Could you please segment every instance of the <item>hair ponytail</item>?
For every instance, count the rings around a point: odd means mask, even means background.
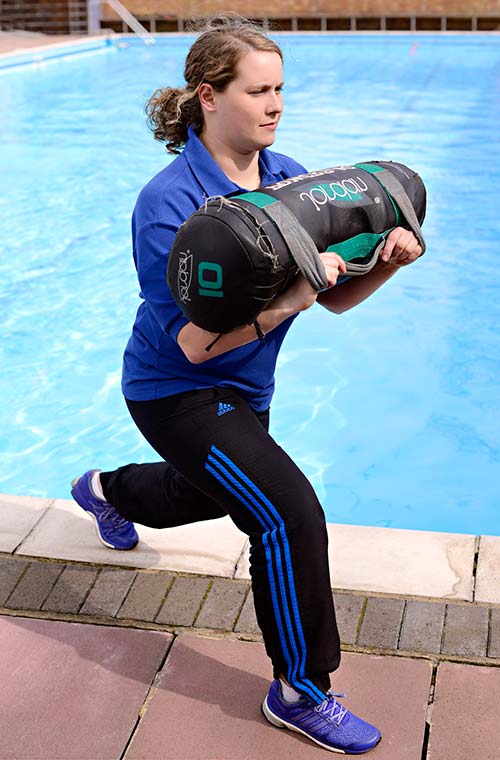
[[[196,91],[185,88],[177,88],[167,87],[157,89],[145,105],[148,126],[152,131],[155,139],[166,143],[166,150],[172,153],[179,153],[181,148],[188,139],[188,127],[192,125],[200,130],[203,122],[201,108]]]

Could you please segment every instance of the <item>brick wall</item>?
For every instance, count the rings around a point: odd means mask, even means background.
[[[87,29],[87,7],[86,0],[36,0],[0,0],[0,29],[5,30],[20,30],[32,32],[51,34],[85,33]]]
[[[349,28],[350,17],[358,19],[358,29],[380,29],[379,17],[387,17],[393,21],[402,18],[436,19],[437,26],[421,26],[417,28],[439,28],[439,17],[448,17],[447,29],[470,28],[470,24],[457,25],[461,19],[467,20],[476,17],[483,22],[477,25],[478,29],[500,29],[500,0],[232,0],[230,8],[244,16],[257,19],[267,18],[277,22],[276,27],[286,29],[295,28],[284,21],[293,18],[300,19],[299,29],[320,29],[320,18],[324,23],[322,29]],[[0,0],[0,28],[7,30],[16,29],[54,34],[85,33],[87,26],[87,0]],[[152,28],[151,19],[155,19],[153,31],[173,31],[179,28],[179,19],[186,20],[195,17],[205,17],[228,9],[227,0],[122,0],[128,9],[139,19]],[[103,25],[122,31],[124,25],[107,3],[102,2]],[[345,20],[345,27],[325,23],[327,19]],[[407,26],[388,23],[387,29],[408,28]],[[453,27],[453,18],[457,23]]]
[[[471,17],[472,16],[500,18],[500,0],[251,0],[232,0],[231,10],[252,18],[268,18],[315,17],[322,16],[340,18],[344,17],[421,16]],[[127,7],[138,19],[153,16],[160,18],[180,18],[203,17],[228,9],[227,0],[124,0]],[[103,18],[117,18],[107,4],[103,3]]]

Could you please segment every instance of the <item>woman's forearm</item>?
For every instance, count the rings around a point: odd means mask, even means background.
[[[189,322],[180,331],[177,338],[177,342],[190,362],[195,364],[200,363],[216,357],[231,350],[247,344],[258,338],[256,328],[253,324],[235,329],[228,333],[223,334],[218,339],[218,334],[206,331]],[[276,302],[261,313],[258,318],[259,326],[264,334],[268,333],[286,319],[296,313],[276,298]],[[206,348],[217,339],[208,352]]]
[[[205,331],[189,322],[180,331],[177,338],[178,344],[191,363],[201,363],[215,357],[256,340],[257,336],[255,325],[245,326],[224,334],[220,337],[216,334]],[[280,295],[264,310],[258,316],[259,327],[265,335],[288,318],[311,307],[316,301],[318,294],[302,274],[298,274],[288,289]],[[336,282],[339,274],[345,274],[345,263],[335,252],[326,252],[321,254],[327,279],[331,286]],[[208,352],[205,348],[217,339]]]
[[[356,306],[370,296],[388,280],[392,277],[399,267],[395,265],[379,260],[373,269],[366,275],[359,277],[353,277],[349,280],[334,287],[322,292],[318,295],[317,302],[330,311],[340,314]]]

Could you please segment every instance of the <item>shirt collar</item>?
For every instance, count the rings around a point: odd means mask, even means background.
[[[246,189],[239,186],[227,177],[200,139],[191,125],[188,129],[188,139],[184,148],[183,154],[193,173],[203,189],[207,197],[219,195],[225,195]],[[259,155],[259,165],[263,185],[271,184],[280,178],[281,167],[276,157],[267,149],[263,149]]]

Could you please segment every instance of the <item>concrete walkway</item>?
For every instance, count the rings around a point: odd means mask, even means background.
[[[22,52],[29,49],[68,42],[75,42],[85,38],[80,35],[48,35],[40,33],[26,32],[12,32],[0,31],[0,53]]]
[[[298,735],[276,729],[266,722],[259,709],[272,675],[255,617],[249,583],[246,538],[225,519],[161,532],[139,527],[141,542],[131,553],[109,550],[98,543],[92,522],[72,501],[0,496],[0,713],[3,719],[0,760],[109,760],[117,758],[147,760],[286,760],[298,753],[301,758],[326,756],[324,751]],[[342,667],[333,675],[333,689],[346,693],[345,704],[381,727],[384,741],[369,755],[380,760],[497,760],[500,756],[500,608],[495,583],[499,560],[494,539],[330,525],[333,590],[343,647]],[[419,594],[404,567],[417,568],[413,552],[428,571],[419,575],[424,594]],[[369,588],[360,588],[360,579],[371,577]]]

